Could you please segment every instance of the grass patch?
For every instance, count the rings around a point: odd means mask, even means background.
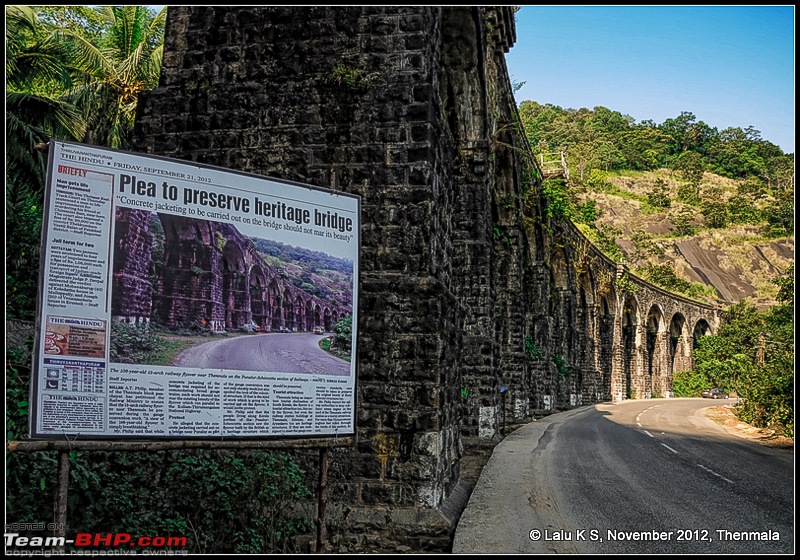
[[[335,356],[348,362],[352,361],[349,354],[345,354],[341,353],[336,349],[331,347],[331,337],[324,337],[319,343],[320,348],[329,353]]]
[[[207,342],[210,337],[197,340],[180,339],[168,337],[160,337],[160,341],[159,346],[153,354],[151,365],[164,365],[166,366],[173,365],[179,354],[185,350],[198,344]]]

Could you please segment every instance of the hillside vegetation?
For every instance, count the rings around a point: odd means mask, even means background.
[[[774,304],[778,289],[774,283],[794,261],[794,158],[763,138],[752,127],[717,130],[698,120],[688,111],[659,125],[651,121],[636,122],[630,117],[603,107],[575,110],[525,100],[519,107],[522,124],[535,154],[565,152],[571,180],[545,180],[544,189],[548,196],[570,201],[562,214],[573,221],[603,251],[618,262],[626,262],[634,273],[667,289],[698,299],[725,304],[747,301],[763,310]]]
[[[584,205],[593,201],[597,211],[595,227],[612,237],[619,251],[617,259],[626,261],[636,274],[654,283],[699,299],[726,304],[747,300],[762,309],[774,304],[778,288],[771,280],[780,277],[793,262],[794,237],[772,229],[765,216],[776,203],[775,196],[763,195],[757,199],[750,199],[740,194],[745,183],[708,172],[704,172],[697,189],[700,194],[695,201],[680,195],[686,184],[673,170],[660,169],[642,172],[624,171],[596,174],[591,186],[575,194],[578,201]],[[583,223],[578,226],[586,232],[591,229],[589,224]]]
[[[686,112],[659,125],[651,121],[636,123],[629,117],[602,107],[576,110],[524,101],[520,106],[521,123],[536,154],[566,153],[570,181],[546,176],[541,187],[547,213],[573,221],[602,251],[615,260],[628,263],[633,272],[659,286],[691,297],[723,304],[722,322],[716,333],[698,339],[694,350],[695,370],[674,374],[675,396],[698,397],[702,389],[717,386],[741,397],[735,413],[740,420],[793,438],[794,432],[794,157],[764,139],[755,129],[728,128],[719,132]]]
[[[352,285],[353,261],[335,257],[322,252],[284,244],[273,240],[261,239],[253,239],[257,249],[266,263],[277,269],[294,285],[310,294],[338,305],[351,306],[353,302]]]

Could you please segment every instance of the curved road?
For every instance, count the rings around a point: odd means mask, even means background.
[[[246,371],[298,373],[309,374],[350,375],[350,363],[334,356],[321,349],[318,344],[324,336],[307,333],[269,333],[216,340],[190,348],[180,354],[174,365],[192,368],[207,368]]]
[[[674,553],[754,554],[794,553],[794,452],[775,449],[738,437],[704,416],[704,408],[734,402],[702,399],[652,399],[591,406],[553,415],[519,428],[501,442],[484,468],[457,527],[452,552],[475,553],[667,554]]]

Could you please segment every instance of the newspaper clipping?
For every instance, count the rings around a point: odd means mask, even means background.
[[[39,323],[31,401],[31,438],[44,439],[81,435],[97,438],[265,438],[350,435],[354,432],[360,208],[359,196],[172,159],[67,142],[51,142],[43,240]]]

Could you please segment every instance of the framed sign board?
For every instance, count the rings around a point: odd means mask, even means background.
[[[355,422],[358,286],[360,238],[360,196],[180,160],[51,140],[43,225],[39,299],[31,399],[31,439],[52,439],[79,436],[86,439],[204,438],[291,438],[353,435]]]

